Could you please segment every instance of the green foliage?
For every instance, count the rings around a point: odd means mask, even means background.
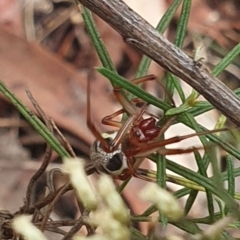
[[[228,214],[236,216],[240,212],[234,199],[240,199],[240,194],[235,192],[235,178],[240,175],[240,168],[234,168],[232,157],[240,161],[240,154],[238,150],[215,134],[209,134],[205,136],[199,136],[200,140],[205,148],[205,152],[202,157],[197,151],[194,152],[196,161],[198,168],[197,172],[193,171],[158,154],[149,156],[149,158],[156,163],[157,171],[152,176],[163,189],[167,187],[166,181],[171,181],[183,186],[183,188],[173,193],[176,198],[180,198],[184,196],[188,196],[185,204],[184,209],[186,215],[191,210],[199,191],[205,191],[208,210],[209,215],[204,218],[189,219],[185,219],[173,224],[187,232],[193,234],[199,233],[200,229],[197,223],[211,224]],[[117,86],[131,94],[130,97],[135,96],[164,111],[165,115],[161,121],[165,121],[168,116],[175,116],[175,121],[171,124],[181,123],[198,132],[207,130],[196,122],[195,117],[214,109],[210,102],[197,100],[198,95],[195,91],[188,97],[185,96],[178,79],[172,74],[166,73],[166,89],[171,95],[176,90],[182,102],[180,106],[176,108],[172,106],[167,98],[163,101],[148,93],[139,87],[133,84],[123,77],[118,75],[106,49],[98,31],[95,26],[94,21],[89,10],[83,8],[82,14],[86,27],[102,63],[103,67],[96,70],[109,79],[113,86]],[[69,155],[54,136],[50,132],[39,119],[35,116],[12,94],[2,82],[0,84],[0,91],[11,101],[27,120],[44,138],[49,145],[62,157],[68,157]],[[179,6],[183,2],[181,14],[174,42],[176,46],[181,47],[185,38],[188,21],[191,8],[191,0],[182,1],[176,0],[169,8],[158,24],[157,28],[160,33],[164,32]],[[240,52],[240,43],[233,49],[222,60],[212,71],[213,76],[219,76]],[[227,170],[221,174],[214,149],[209,145],[209,141],[221,147],[229,154],[227,158]],[[136,77],[140,77],[146,75],[151,61],[148,57],[143,56],[136,73]],[[140,215],[131,217],[133,221],[147,221],[150,214],[157,211],[156,207],[152,206]],[[148,239],[135,229],[132,229],[132,234],[140,239]],[[215,177],[209,177],[207,174],[207,169],[211,163]],[[160,220],[164,225],[168,225],[168,219],[162,214]],[[169,170],[179,175],[179,177],[167,175],[166,170]],[[220,210],[216,210],[213,202],[217,202]],[[223,184],[226,180],[228,183],[227,189],[224,189]],[[127,183],[126,181],[119,189],[120,193]],[[238,88],[235,92],[240,97],[240,91]],[[232,224],[234,227],[238,224]]]

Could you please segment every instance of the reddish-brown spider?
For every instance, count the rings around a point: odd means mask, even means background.
[[[106,125],[117,127],[120,129],[116,132],[100,134],[93,123],[91,118],[90,107],[90,84],[88,81],[87,100],[87,125],[97,140],[92,145],[90,151],[90,157],[91,161],[87,168],[88,169],[94,168],[97,171],[101,171],[111,175],[118,179],[125,180],[131,175],[144,179],[147,177],[140,176],[135,172],[145,158],[151,154],[157,152],[163,155],[169,155],[193,152],[193,148],[185,149],[166,149],[165,146],[169,144],[175,143],[194,136],[198,136],[219,131],[220,130],[215,130],[174,137],[164,140],[159,140],[159,138],[167,129],[171,123],[172,118],[162,127],[158,126],[156,118],[147,111],[147,104],[138,98],[131,101],[127,100],[122,94],[120,88],[116,87],[114,89],[114,94],[123,107],[124,108],[102,119],[102,123]],[[139,83],[156,79],[155,75],[149,75],[138,79],[134,79],[132,83],[137,84]],[[126,112],[128,115],[128,119],[123,123],[114,120],[115,117]],[[224,131],[228,129],[220,129]]]

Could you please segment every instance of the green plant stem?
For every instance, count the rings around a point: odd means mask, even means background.
[[[10,91],[2,81],[0,81],[0,90],[4,95],[16,108],[25,118],[33,127],[46,141],[59,155],[61,157],[70,157],[70,155],[61,144],[52,134],[42,122],[32,113],[28,110],[26,106],[24,106],[22,102]]]

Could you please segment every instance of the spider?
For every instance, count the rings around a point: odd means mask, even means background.
[[[136,171],[144,159],[152,153],[158,153],[164,155],[170,155],[194,152],[193,148],[183,149],[178,148],[174,149],[165,149],[166,145],[179,142],[185,139],[193,137],[221,131],[226,131],[227,129],[214,130],[174,137],[164,140],[159,140],[160,137],[167,129],[171,125],[173,118],[170,118],[164,126],[160,126],[156,123],[158,118],[147,112],[148,104],[140,99],[129,100],[123,96],[120,87],[114,87],[113,91],[116,98],[121,104],[123,108],[116,112],[102,119],[102,124],[113,126],[119,128],[119,131],[100,134],[96,128],[91,118],[90,85],[90,81],[88,81],[87,92],[87,125],[90,130],[96,139],[90,149],[90,161],[85,170],[94,169],[98,172],[103,172],[111,175],[115,178],[122,180],[126,180],[131,176],[149,180],[146,176],[140,176]],[[138,84],[147,81],[156,80],[156,75],[149,75],[130,81],[134,84]],[[126,112],[128,116],[127,120],[123,123],[114,120],[114,118]]]

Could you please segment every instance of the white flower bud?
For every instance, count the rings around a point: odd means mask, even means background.
[[[234,219],[232,216],[229,216],[222,218],[217,221],[213,224],[208,227],[202,234],[198,234],[194,236],[199,237],[199,239],[221,239],[220,235],[224,228],[225,228],[231,223],[235,220]]]
[[[112,213],[113,217],[117,220],[124,224],[127,224],[129,221],[129,216],[125,205],[121,197],[117,191],[114,184],[113,183],[112,179],[108,176],[104,174],[100,176],[98,184],[98,189],[99,193],[104,200],[105,200],[106,204]]]
[[[171,236],[167,236],[166,239],[167,240],[184,240],[184,238],[179,236],[173,235],[169,235]]]
[[[171,193],[170,193],[164,189],[160,188],[157,184],[148,184],[140,193],[140,197],[144,200],[151,201],[157,207],[159,211],[166,215],[169,219],[171,221],[176,221],[180,219],[183,215],[183,209]]]
[[[38,240],[47,240],[47,239],[41,231],[35,226],[31,223],[31,217],[29,216],[23,215],[19,215],[14,218],[12,224],[13,229],[16,233],[21,235],[27,240],[33,240],[31,239]]]
[[[73,238],[73,240],[111,240],[110,238],[104,235],[100,235],[96,234],[97,235],[89,236],[83,236],[75,235]]]
[[[84,169],[84,162],[82,159],[78,158],[66,158],[64,159],[63,160],[63,171],[65,171],[69,176],[72,185],[76,191],[78,197],[82,202],[87,209],[90,210],[95,210],[97,207],[97,203],[98,203],[96,195],[88,179]]]
[[[110,210],[106,209],[100,209],[102,210],[95,211],[92,216],[92,217],[87,220],[88,223],[91,224],[98,226],[103,230],[105,236],[112,240],[123,240],[121,239],[127,240],[130,238],[130,234],[129,230],[127,226],[122,224],[114,218]]]

